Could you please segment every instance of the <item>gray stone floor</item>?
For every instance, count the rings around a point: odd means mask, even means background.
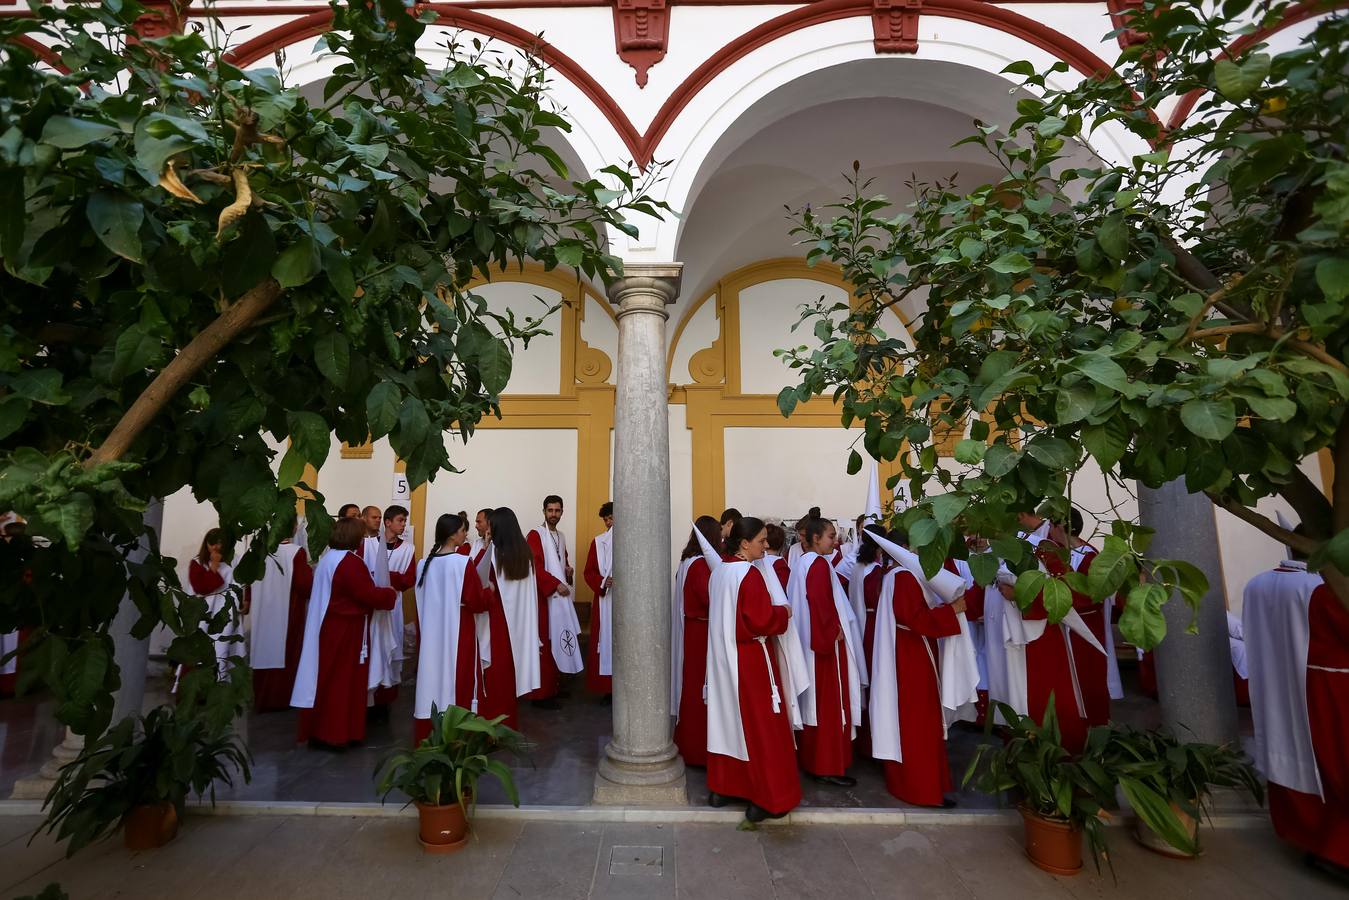
[[[278,801],[367,802],[375,800],[373,775],[381,759],[393,748],[411,742],[412,686],[405,685],[388,721],[370,723],[366,745],[339,753],[316,751],[295,743],[295,714],[291,711],[246,715],[238,726],[254,757],[251,783],[217,788],[219,799]],[[611,731],[611,708],[584,691],[581,677],[570,679],[571,694],[560,711],[543,711],[521,704],[521,730],[534,745],[529,757],[511,764],[523,804],[535,806],[582,806],[590,803],[595,770]],[[39,769],[64,734],[51,717],[52,702],[41,699],[0,699],[0,798],[8,797],[15,780]],[[803,778],[803,808],[904,808],[886,791],[880,764],[858,753],[851,771],[860,783],[851,789],[822,786]],[[980,731],[964,724],[952,727],[948,743],[952,773],[958,785],[973,752],[984,737]],[[1156,725],[1156,704],[1133,692],[1112,706],[1116,719],[1141,726]],[[689,802],[702,806],[706,797],[705,772],[691,767],[687,777]],[[994,799],[971,791],[960,791],[957,800],[964,809],[996,806]],[[494,782],[486,782],[481,795],[482,803],[505,804],[506,796]],[[151,679],[146,705],[163,701],[163,680]],[[1243,710],[1244,719],[1249,734],[1249,713]]]
[[[609,898],[705,900],[779,898],[1037,898],[1293,898],[1307,900],[1345,896],[1345,891],[1308,869],[1264,827],[1205,831],[1205,856],[1197,861],[1175,861],[1141,850],[1121,828],[1110,829],[1116,881],[1087,865],[1082,875],[1065,879],[1044,874],[1023,858],[1018,825],[903,827],[875,826],[767,826],[752,834],[719,824],[650,825],[495,819],[477,821],[471,846],[453,856],[426,856],[415,841],[415,820],[409,817],[340,817],[190,816],[176,841],[148,854],[125,851],[117,838],[89,848],[70,861],[45,835],[26,844],[36,818],[0,815],[0,898],[31,895],[58,881],[74,900],[101,898],[392,898],[451,897],[455,900],[534,898]]]

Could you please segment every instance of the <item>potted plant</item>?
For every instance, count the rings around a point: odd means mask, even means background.
[[[1097,866],[1107,850],[1101,812],[1113,802],[1114,782],[1101,762],[1101,754],[1108,736],[1105,729],[1092,729],[1083,753],[1074,758],[1063,745],[1052,703],[1042,725],[1001,703],[994,704],[1007,729],[1004,744],[980,744],[962,781],[996,797],[1012,791],[1024,822],[1026,852],[1033,864],[1056,875],[1076,875],[1082,868],[1082,839],[1085,834]]]
[[[1183,742],[1165,731],[1143,731],[1122,725],[1113,725],[1105,749],[1105,766],[1118,781],[1122,792],[1137,815],[1136,837],[1145,848],[1170,856],[1192,858],[1200,853],[1198,834],[1200,820],[1207,814],[1212,787],[1224,787],[1247,791],[1263,805],[1263,787],[1252,765],[1240,750],[1232,746]]]
[[[476,801],[476,786],[479,779],[489,774],[497,778],[515,807],[519,805],[518,793],[510,770],[504,763],[490,757],[503,751],[519,756],[523,746],[523,735],[502,724],[505,715],[489,720],[460,707],[452,706],[443,711],[432,706],[430,734],[413,750],[396,750],[385,758],[377,771],[378,789],[385,801],[394,790],[402,791],[418,808],[420,821],[419,839],[426,853],[449,853],[461,849],[468,840],[470,811]]]
[[[218,779],[232,785],[232,771],[237,769],[248,782],[250,756],[230,727],[212,727],[205,719],[175,708],[159,707],[143,717],[128,717],[87,745],[79,757],[62,768],[43,805],[49,812],[43,827],[67,843],[67,857],[123,826],[127,849],[144,850],[162,846],[176,835],[188,793],[209,794],[214,804],[214,784]]]

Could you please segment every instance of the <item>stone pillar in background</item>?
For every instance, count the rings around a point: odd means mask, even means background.
[[[619,332],[614,429],[615,587],[621,600],[613,607],[613,736],[598,766],[593,801],[610,804],[687,804],[684,764],[672,742],[670,699],[671,583],[669,446],[665,327],[668,307],[679,294],[681,263],[626,265],[624,276],[609,284],[609,296],[617,311]]]
[[[109,629],[114,643],[114,659],[119,671],[121,684],[114,696],[113,723],[141,712],[144,701],[149,645],[149,638],[135,639],[130,632],[141,615],[129,595],[125,595]],[[84,738],[66,729],[64,740],[52,751],[52,756],[37,773],[16,781],[10,799],[42,800],[56,781],[61,767],[78,757],[84,746]],[[163,521],[163,506],[161,500],[152,500],[144,515],[144,524],[153,531],[158,541]],[[129,559],[140,563],[148,554],[148,543],[143,537],[141,545],[130,553]]]
[[[1227,623],[1223,575],[1214,508],[1206,496],[1189,493],[1179,479],[1154,490],[1138,484],[1141,523],[1157,530],[1149,553],[1150,557],[1182,559],[1195,565],[1205,573],[1211,587],[1200,605],[1197,635],[1186,634],[1192,610],[1177,594],[1164,607],[1168,635],[1154,652],[1163,724],[1183,740],[1218,743],[1238,740],[1238,727]]]

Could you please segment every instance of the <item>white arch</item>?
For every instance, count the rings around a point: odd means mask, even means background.
[[[1005,116],[1005,96],[989,90],[989,75],[1006,84],[1008,93],[1019,87],[1019,81],[1000,73],[1010,63],[1024,58],[1045,72],[1059,59],[1015,35],[976,23],[926,13],[920,20],[919,52],[909,56],[876,58],[870,18],[858,16],[800,29],[753,51],[723,70],[682,110],[656,149],[655,159],[673,159],[662,197],[676,210],[686,209],[703,181],[746,138],[794,108],[831,99],[885,96],[958,107],[974,116],[997,121]],[[888,83],[861,82],[833,85],[828,95],[805,97],[781,89],[806,75],[869,59],[894,67],[896,77]],[[668,220],[663,223],[644,222],[640,240],[626,240],[626,261],[674,260],[681,224]],[[1126,160],[1148,148],[1113,122],[1098,131],[1092,146],[1108,159]],[[1072,71],[1049,78],[1051,87],[1071,87],[1084,76]],[[942,80],[931,78],[931,63],[944,63]]]

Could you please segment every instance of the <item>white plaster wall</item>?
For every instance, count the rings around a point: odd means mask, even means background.
[[[509,310],[519,325],[527,319],[538,319],[550,308],[557,307],[543,319],[543,327],[551,333],[532,338],[527,347],[518,341],[514,344],[512,355],[512,373],[504,394],[557,394],[560,386],[562,324],[560,306],[563,297],[556,291],[525,282],[499,281],[478,286],[474,292],[485,298],[491,311],[504,316]]]
[[[595,511],[576,509],[577,433],[572,429],[524,429],[494,428],[477,430],[465,445],[454,432],[446,435],[447,448],[452,462],[463,471],[459,474],[441,472],[427,487],[426,527],[432,530],[438,515],[465,510],[472,516],[479,508],[507,506],[514,510],[525,532],[542,523],[542,499],[550,493],[563,497],[565,513],[560,528],[565,532],[574,567],[579,569],[585,561],[576,562],[577,516],[593,518]]]
[[[692,433],[687,427],[687,407],[682,404],[670,404],[669,409],[670,455],[671,525],[672,559],[676,560],[688,537],[694,518],[699,514],[719,515],[720,511],[695,511],[692,506],[692,499],[694,474],[692,470]],[[706,474],[699,474],[699,478],[705,478]]]
[[[670,383],[678,385],[694,383],[689,368],[689,363],[694,353],[711,346],[720,334],[720,324],[716,314],[717,299],[715,294],[706,299],[694,312],[679,336],[679,341],[672,356],[669,377]],[[668,329],[670,340],[674,339],[674,326]]]
[[[395,461],[395,454],[386,438],[374,442],[372,458],[365,459],[343,459],[340,453],[341,443],[333,436],[328,457],[319,473],[317,486],[324,499],[324,508],[335,517],[340,507],[347,503],[354,503],[362,507],[373,505],[384,507],[391,502]]]
[[[585,317],[581,324],[581,337],[588,345],[605,353],[612,364],[609,377],[605,381],[610,384],[615,383],[618,341],[618,333],[617,324],[595,298],[587,294],[585,300]]]
[[[800,305],[813,303],[823,296],[828,304],[848,302],[847,292],[839,288],[809,279],[780,279],[749,286],[739,294],[741,393],[776,394],[785,386],[796,381],[793,371],[780,359],[773,355],[773,350],[781,348],[791,349],[802,345],[812,348],[820,346],[812,332],[813,320],[793,331],[791,327],[800,320]]]
[[[796,519],[812,506],[819,506],[823,515],[846,524],[865,510],[869,471],[865,465],[857,475],[848,476],[846,466],[850,445],[861,436],[860,430],[838,428],[739,427],[725,429],[726,503],[747,515],[772,518]]]

